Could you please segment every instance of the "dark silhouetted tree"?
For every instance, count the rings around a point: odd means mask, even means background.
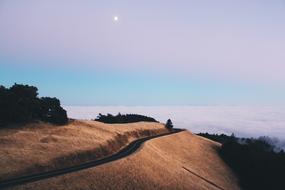
[[[41,118],[44,122],[45,121],[57,124],[63,124],[67,123],[68,120],[66,111],[60,106],[60,101],[56,98],[44,97],[40,99],[41,105]]]
[[[113,115],[108,113],[107,115],[102,115],[100,112],[99,115],[95,120],[96,121],[98,121],[106,123],[128,123],[144,121],[149,122],[158,122],[153,118],[141,115],[135,114],[125,114],[118,113],[117,115]]]
[[[10,88],[6,88],[0,85],[0,127],[10,123],[14,123],[29,122],[33,120],[42,120],[58,124],[63,124],[67,122],[67,117],[66,112],[60,105],[59,99],[51,98],[41,98],[43,99],[38,98],[38,89],[34,86],[15,84]]]
[[[8,88],[7,90],[4,86],[0,86],[0,126],[3,125],[4,125],[9,121],[11,116],[9,115],[11,114],[10,111],[11,108],[9,106],[11,101],[10,98]]]
[[[270,143],[270,138],[266,137],[262,137],[258,139],[250,138],[238,138],[233,135],[229,136],[222,134],[222,135],[203,133],[205,134],[198,134],[205,137],[222,143],[221,149],[219,149],[220,155],[224,160],[233,170],[237,174],[239,178],[241,187],[246,190],[258,189],[259,190],[266,190],[270,189],[279,190],[284,190],[285,188],[284,174],[285,168],[285,155],[284,151],[279,149],[274,145]]]
[[[171,120],[172,119],[168,119],[165,125],[165,126],[168,130],[172,130],[173,128],[173,124]]]
[[[10,93],[11,102],[10,103],[11,108],[12,120],[18,122],[28,122],[34,119],[39,117],[40,106],[38,97],[38,90],[36,87],[25,85],[15,84],[9,89]]]

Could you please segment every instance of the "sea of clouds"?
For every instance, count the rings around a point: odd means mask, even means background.
[[[268,136],[274,139],[275,143],[284,148],[285,146],[285,107],[277,107],[245,106],[96,106],[92,107],[86,106],[87,107],[79,106],[64,106],[67,111],[70,118],[81,119],[95,119],[99,113],[105,114],[107,113],[116,114],[119,112],[123,114],[128,113],[134,113],[141,114],[153,117],[161,122],[165,122],[169,117],[173,122],[175,127],[180,128],[185,128],[195,133],[203,132],[214,133],[222,133],[229,134],[233,133],[237,136],[242,137],[253,137]]]

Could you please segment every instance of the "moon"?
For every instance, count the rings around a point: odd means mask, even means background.
[[[118,16],[114,16],[113,19],[116,23],[119,19]]]

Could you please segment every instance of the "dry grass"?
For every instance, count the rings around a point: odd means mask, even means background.
[[[85,170],[29,184],[19,187],[11,188],[17,190],[23,190],[36,189],[47,190],[51,189],[56,190],[90,190],[98,189],[102,190],[109,189],[120,189],[124,190],[139,189],[166,189],[209,190],[220,189],[196,176],[198,175],[210,181],[223,189],[232,190],[236,190],[240,189],[237,184],[237,180],[231,171],[218,155],[216,151],[220,148],[220,144],[214,142],[197,136],[186,131],[173,135],[163,137],[149,141],[138,151],[134,154],[128,157],[98,167]],[[190,172],[182,168],[184,167],[191,171]],[[190,173],[193,172],[197,175]]]
[[[167,131],[162,124],[142,122],[129,124],[105,124],[93,121],[74,121],[69,124],[64,126],[55,126],[44,123],[35,123],[20,127],[12,127],[8,129],[1,129],[0,132],[0,179],[5,179],[14,176],[20,176],[26,174],[30,174],[53,169],[65,167],[91,160],[98,159],[116,152],[133,140],[142,137],[154,134],[163,133]]]

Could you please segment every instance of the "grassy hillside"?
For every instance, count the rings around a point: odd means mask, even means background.
[[[68,124],[63,126],[56,126],[44,123],[36,123],[23,126],[12,126],[0,130],[0,164],[1,168],[0,173],[0,179],[5,179],[14,176],[20,176],[26,174],[30,174],[73,165],[87,161],[97,159],[112,154],[128,144],[129,142],[141,137],[167,132],[163,124],[147,122],[143,122],[128,124],[105,124],[94,121],[73,121]]]
[[[163,137],[146,142],[142,148],[134,154],[126,158],[94,168],[92,168],[78,172],[25,185],[21,187],[11,188],[17,190],[32,189],[53,190],[68,189],[77,190],[82,189],[86,190],[97,189],[122,189],[126,190],[135,189],[177,189],[206,190],[227,189],[236,190],[240,189],[237,183],[237,179],[228,167],[219,156],[217,152],[221,145],[210,140],[192,134],[186,131],[173,135]]]

